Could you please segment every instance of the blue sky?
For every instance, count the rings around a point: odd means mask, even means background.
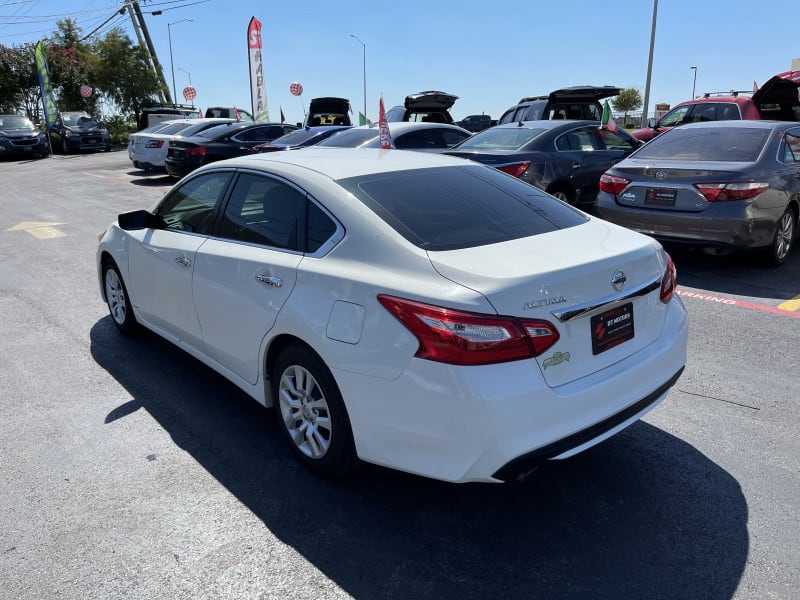
[[[367,116],[376,120],[381,93],[387,108],[401,103],[407,94],[425,90],[442,90],[460,97],[451,111],[456,119],[483,112],[495,118],[522,97],[543,94],[560,87],[588,84],[638,88],[644,98],[653,11],[653,0],[542,2],[532,0],[504,5],[470,0],[433,2],[412,0],[397,2],[351,0],[343,3],[301,1],[263,2],[240,0],[139,0],[170,88],[171,78],[168,23],[172,23],[172,49],[177,93],[191,81],[198,93],[196,106],[236,105],[250,109],[246,29],[252,15],[263,23],[264,65],[270,119],[278,120],[281,107],[289,122],[302,121],[303,105],[318,95],[349,97],[356,113],[364,110],[362,46],[351,34],[357,35],[366,45]],[[649,110],[651,116],[655,103],[675,104],[691,97],[694,71],[689,67],[697,66],[696,92],[746,90],[789,68],[793,58],[800,57],[800,49],[783,23],[792,22],[797,10],[796,2],[774,0],[745,8],[737,2],[717,0],[659,0]],[[0,44],[13,45],[36,40],[52,31],[58,18],[73,16],[86,35],[123,5],[122,0],[0,0]],[[132,39],[136,39],[129,17],[114,19]],[[291,96],[289,85],[296,80],[305,87],[302,97]],[[149,12],[162,9],[160,17]]]

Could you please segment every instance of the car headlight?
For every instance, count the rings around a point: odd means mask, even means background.
[[[64,133],[65,137],[70,137],[73,133],[73,132],[69,130],[65,130]]]

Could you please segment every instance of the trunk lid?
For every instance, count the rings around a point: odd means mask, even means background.
[[[667,308],[659,299],[659,289],[666,266],[666,259],[658,244],[649,238],[598,219],[592,219],[584,225],[498,244],[454,251],[428,253],[433,265],[442,276],[483,294],[501,315],[547,320],[559,330],[560,340],[536,360],[548,385],[559,386],[605,368],[640,350],[661,335]],[[593,339],[593,331],[601,320],[605,323],[616,319],[627,327],[620,334],[628,340],[605,348],[609,338]],[[647,292],[633,293],[639,288],[647,288]],[[616,279],[619,290],[611,284]],[[622,276],[626,280],[619,288]]]
[[[623,177],[632,181],[617,196],[617,202],[623,206],[639,207],[666,212],[702,212],[711,204],[695,186],[695,184],[728,182],[740,179],[742,172],[753,164],[749,162],[695,162],[663,161],[657,166],[646,160],[629,159],[622,163],[618,163],[611,174]]]

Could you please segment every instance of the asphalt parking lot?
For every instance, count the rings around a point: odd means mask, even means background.
[[[98,235],[118,213],[155,204],[173,180],[133,169],[124,151],[0,162],[0,445],[3,492],[0,496],[0,598],[399,598],[492,598],[795,599],[800,589],[800,439],[796,433],[800,415],[800,247],[781,268],[765,269],[753,255],[714,256],[676,249],[680,293],[690,315],[689,359],[685,373],[662,405],[623,433],[572,459],[550,464],[521,485],[449,485],[367,465],[348,481],[319,480],[299,466],[281,440],[269,412],[178,348],[150,334],[130,340],[117,334],[99,294],[94,255]]]

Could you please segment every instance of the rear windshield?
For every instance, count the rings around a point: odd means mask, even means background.
[[[232,123],[219,124],[195,133],[195,134],[209,139],[213,139],[218,135],[223,135],[228,132],[235,132],[242,128],[236,125],[237,121]]]
[[[546,131],[545,129],[535,129],[512,127],[507,128],[494,128],[486,130],[466,139],[460,144],[459,149],[485,150],[517,150]]]
[[[299,145],[311,138],[322,134],[325,130],[318,130],[298,129],[273,140],[271,144]]]
[[[729,128],[713,130],[704,128],[690,129],[677,128],[668,131],[650,141],[633,155],[636,159],[683,160],[726,162],[753,162],[758,158],[771,132],[767,129]]]
[[[380,135],[377,129],[359,129],[350,129],[339,132],[324,140],[315,146],[356,148]]]
[[[339,184],[349,191],[412,244],[429,251],[444,251],[488,245],[577,226],[587,221],[586,216],[517,178],[481,165],[465,165],[411,170],[367,175],[339,180]]]
[[[167,135],[171,135],[182,131],[188,128],[192,123],[176,123],[174,124],[168,125],[162,129],[158,130],[159,134]]]

